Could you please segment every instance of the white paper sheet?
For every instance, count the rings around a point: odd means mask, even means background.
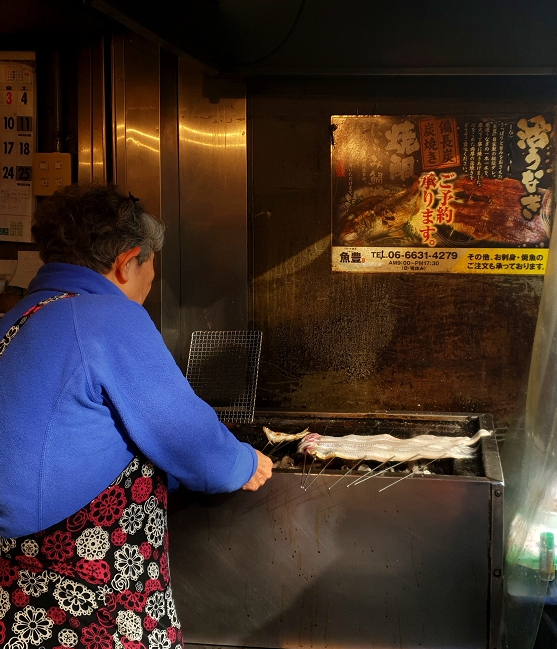
[[[10,282],[10,286],[15,286],[23,288],[27,288],[30,282],[36,274],[38,270],[43,263],[40,259],[38,251],[18,251],[18,257],[17,268],[14,276]]]

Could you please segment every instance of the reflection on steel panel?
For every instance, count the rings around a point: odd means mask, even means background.
[[[187,347],[192,332],[196,330],[247,330],[247,235],[246,212],[246,150],[245,83],[229,83],[221,86],[218,80],[212,82],[200,71],[181,59],[179,70],[179,91],[180,121],[179,125],[181,234],[182,241],[182,340],[184,345],[183,356],[187,358]]]

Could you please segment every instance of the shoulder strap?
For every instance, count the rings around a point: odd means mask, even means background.
[[[43,300],[32,307],[21,316],[8,331],[0,342],[0,356],[3,354],[8,345],[18,332],[23,324],[35,313],[48,303],[78,295],[77,293],[63,293]]]

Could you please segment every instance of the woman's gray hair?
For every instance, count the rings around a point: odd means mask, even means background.
[[[83,186],[71,185],[40,201],[35,213],[32,228],[32,235],[38,245],[41,259],[45,262],[63,262],[88,267],[102,274],[109,272],[119,254],[136,247],[141,248],[137,258],[139,265],[147,260],[162,247],[164,238],[164,226],[160,220],[145,210],[137,198],[123,195],[113,186],[108,187],[97,185]]]

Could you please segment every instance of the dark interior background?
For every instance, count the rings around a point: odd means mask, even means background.
[[[532,5],[516,0],[457,3],[374,3],[364,0],[270,0],[266,3],[243,0],[170,1],[118,0],[24,0],[2,4],[1,48],[36,50],[39,105],[38,150],[54,150],[56,135],[53,123],[53,59],[58,52],[63,64],[64,150],[76,154],[78,52],[84,43],[102,40],[110,63],[110,38],[125,29],[134,29],[177,57],[196,57],[205,73],[202,93],[216,103],[246,89],[248,127],[248,203],[245,222],[250,234],[250,325],[264,331],[258,407],[314,411],[416,410],[493,412],[497,426],[505,426],[514,409],[521,384],[527,372],[543,278],[532,277],[369,274],[357,275],[333,274],[330,269],[330,153],[328,128],[331,114],[504,113],[554,112],[557,88],[557,4],[544,0]],[[24,245],[0,243],[0,256],[13,259]],[[110,116],[110,95],[108,87],[106,111]]]

